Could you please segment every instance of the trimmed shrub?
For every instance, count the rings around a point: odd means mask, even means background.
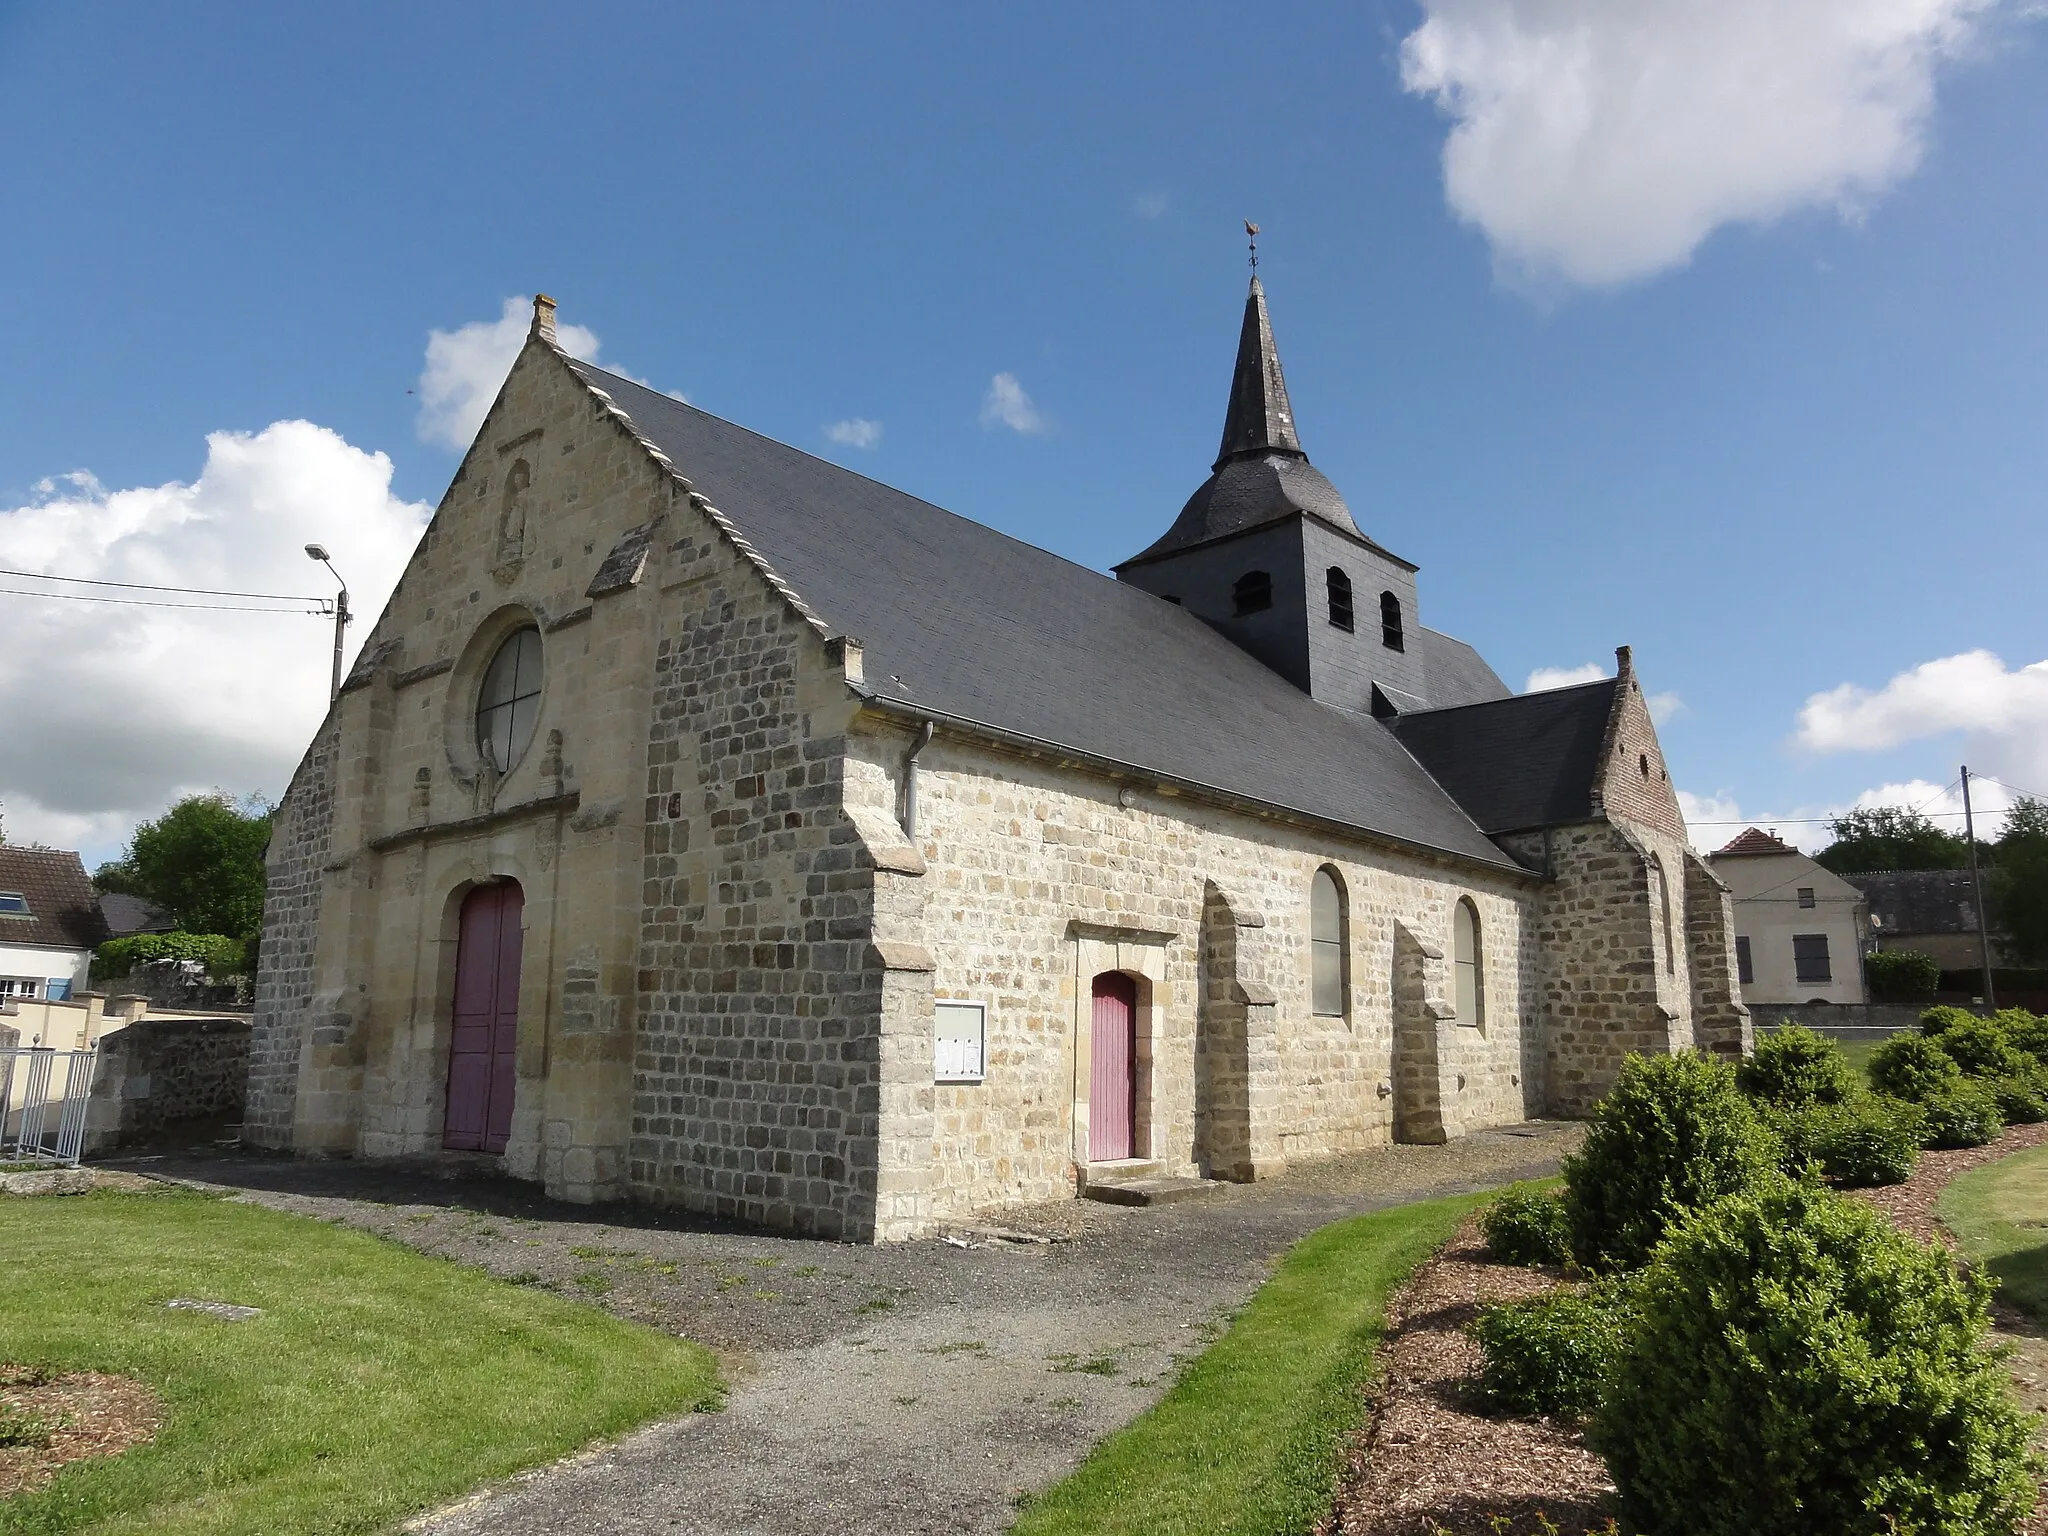
[[[135,934],[103,943],[96,950],[90,973],[94,983],[129,976],[136,965],[162,959],[203,962],[210,976],[221,978],[237,973],[251,947],[249,941],[211,935],[171,932]]]
[[[1709,1201],[1775,1176],[1779,1144],[1738,1089],[1734,1068],[1697,1052],[1648,1058],[1629,1054],[1612,1091],[1597,1105],[1582,1150],[1564,1161],[1572,1252],[1582,1267],[1597,1271],[1632,1268],[1643,1263],[1668,1226]]]
[[[2009,1008],[1998,1011],[1993,1017],[1993,1022],[1999,1025],[2014,1049],[2032,1057],[2044,1065],[2048,1065],[2048,1020],[2025,1009]]]
[[[2048,1119],[2048,1069],[2030,1064],[2007,1076],[1987,1081],[1984,1085],[1992,1094],[2002,1120],[2008,1125],[2039,1123]]]
[[[1743,1091],[1757,1100],[1783,1106],[1845,1103],[1862,1089],[1858,1076],[1836,1043],[1804,1026],[1788,1024],[1757,1036],[1752,1057],[1741,1065],[1737,1074]]]
[[[1990,1283],[1953,1267],[1946,1254],[1899,1233],[1866,1206],[1811,1185],[1784,1184],[1719,1202],[1675,1230],[1633,1291],[1615,1360],[1600,1397],[1592,1436],[1618,1484],[1626,1528],[1701,1536],[1782,1536],[1889,1531],[1965,1536],[2010,1532],[2034,1504],[2036,1489],[2028,1442],[2033,1420],[2015,1405],[2002,1363],[1983,1349]]]
[[[1485,1308],[1470,1329],[1485,1354],[1479,1383],[1488,1401],[1513,1413],[1580,1417],[1594,1412],[1615,1359],[1627,1310],[1626,1292],[1614,1282],[1604,1282],[1586,1290],[1560,1289],[1539,1297]]]
[[[1565,1264],[1570,1255],[1570,1226],[1562,1199],[1555,1194],[1515,1187],[1501,1194],[1483,1213],[1480,1223],[1491,1255],[1501,1263],[1521,1265]]]
[[[2004,1029],[1995,1022],[1972,1017],[1953,1023],[1932,1038],[1935,1044],[1951,1057],[1966,1076],[1981,1078],[2004,1077],[2018,1070],[2025,1064],[2021,1053],[2014,1049]]]
[[[1917,1107],[1868,1094],[1851,1107],[1839,1112],[1821,1140],[1818,1157],[1824,1173],[1845,1188],[1899,1184],[1911,1176],[1925,1135],[1923,1114]]]
[[[1871,1083],[1880,1092],[1908,1102],[1921,1102],[1928,1096],[1961,1083],[1962,1071],[1934,1039],[1902,1033],[1884,1042],[1873,1053],[1866,1069]]]
[[[1939,989],[1941,970],[1938,960],[1929,955],[1916,951],[1876,951],[1865,956],[1864,973],[1872,996],[1879,1001],[1898,1004],[1908,1004],[1932,1000]]]
[[[1845,1112],[1837,1105],[1807,1105],[1785,1106],[1766,1103],[1758,1105],[1759,1118],[1779,1143],[1779,1170],[1790,1178],[1805,1178],[1820,1164],[1822,1145]]]
[[[1978,1016],[1966,1008],[1958,1008],[1949,1003],[1940,1003],[1920,1015],[1920,1033],[1924,1035],[1936,1035],[1959,1024],[1967,1024]]]
[[[1896,1184],[1911,1175],[1924,1134],[1922,1113],[1914,1106],[1867,1093],[1850,1105],[1811,1105],[1785,1109],[1765,1106],[1764,1120],[1781,1142],[1780,1170],[1791,1178],[1808,1178],[1814,1170],[1846,1187]]]
[[[1987,1087],[1977,1082],[1962,1080],[1925,1096],[1917,1104],[1924,1117],[1923,1146],[1944,1150],[1986,1145],[2003,1130],[2004,1124],[1996,1099]]]

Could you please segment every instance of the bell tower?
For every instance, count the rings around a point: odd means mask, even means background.
[[[1347,710],[1385,712],[1422,707],[1424,683],[1414,566],[1361,533],[1342,497],[1301,448],[1262,284],[1254,272],[1246,302],[1218,459],[1164,536],[1114,570],[1119,579],[1187,608],[1312,697]]]

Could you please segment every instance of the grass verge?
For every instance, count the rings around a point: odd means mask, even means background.
[[[1483,1193],[1420,1203],[1338,1222],[1298,1242],[1217,1343],[1188,1365],[1161,1403],[1101,1444],[1076,1472],[1027,1505],[1013,1536],[1073,1536],[1111,1531],[1134,1536],[1284,1536],[1310,1531],[1330,1507],[1343,1442],[1363,1417],[1362,1385],[1370,1372],[1390,1294],[1413,1269],[1449,1237],[1465,1214],[1492,1197]]]
[[[313,1536],[378,1530],[417,1510],[662,1414],[717,1405],[715,1364],[706,1350],[531,1288],[520,1288],[362,1233],[249,1205],[171,1190],[0,1201],[0,1252],[7,1255],[6,1301],[0,1304],[0,1359],[131,1375],[156,1390],[166,1416],[156,1440],[108,1460],[71,1463],[45,1488],[0,1502],[0,1532],[243,1536],[288,1531]],[[163,1306],[173,1296],[260,1306],[263,1316],[239,1323]]]
[[[2048,1146],[2020,1152],[1962,1174],[1946,1187],[1937,1202],[1937,1213],[1955,1234],[1966,1259],[2000,1281],[2000,1298],[2034,1315],[2048,1317]]]

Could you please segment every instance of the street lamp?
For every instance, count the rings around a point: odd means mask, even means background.
[[[337,582],[340,589],[336,600],[330,702],[338,699],[342,681],[342,669],[345,627],[351,618],[346,584],[332,565],[329,553],[322,544],[310,543],[304,546],[305,555],[324,565]]]

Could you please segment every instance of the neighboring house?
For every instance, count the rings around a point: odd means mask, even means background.
[[[1863,894],[1852,884],[1770,833],[1751,827],[1708,857],[1715,873],[1728,888],[1733,900],[1741,994],[1747,1006],[1817,1002],[1860,1004],[1868,1001],[1861,963],[1868,927]]]
[[[0,845],[0,998],[63,1000],[87,985],[92,952],[108,935],[95,891],[76,852]]]
[[[1369,536],[1301,449],[1260,286],[1248,296],[1219,457],[1164,536],[1110,578],[566,355],[543,297],[525,347],[276,812],[244,1134],[307,1154],[479,1158],[571,1200],[631,1197],[851,1239],[905,1238],[979,1206],[1043,1199],[1145,1170],[1249,1180],[1306,1159],[1590,1108],[1631,1051],[1746,1048],[1727,892],[1692,851],[1628,650],[1613,680],[1515,697],[1471,647],[1422,625],[1418,569]]]
[[[1863,893],[1871,914],[1871,933],[1877,949],[1912,950],[1932,955],[1945,971],[1975,969],[1983,963],[1972,877],[1967,868],[1850,873],[1843,877]],[[1992,890],[1987,881],[1985,917],[1994,963],[2002,963],[2007,940]]]
[[[106,922],[110,938],[121,938],[146,933],[151,934],[175,931],[176,925],[170,916],[144,898],[121,893],[104,893],[99,897],[100,907]]]

